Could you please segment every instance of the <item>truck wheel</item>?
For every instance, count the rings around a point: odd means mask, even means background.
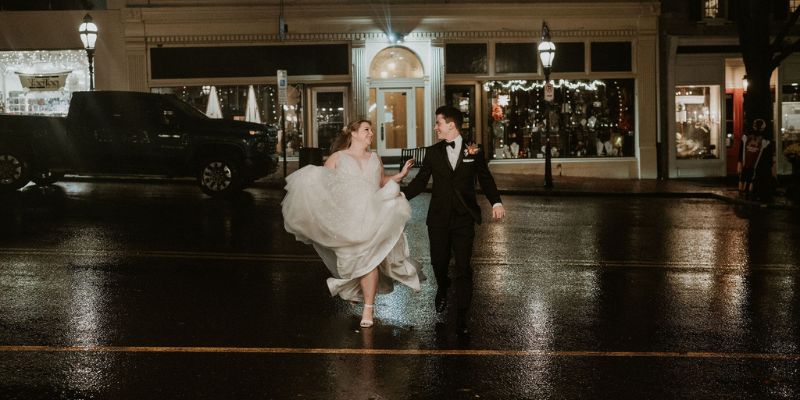
[[[24,186],[30,181],[28,164],[22,155],[12,150],[0,150],[0,192],[7,192],[16,190]]]
[[[215,197],[227,196],[241,190],[242,186],[242,179],[239,167],[237,162],[230,158],[224,157],[206,159],[200,165],[198,171],[198,183],[202,191],[208,195]]]
[[[39,173],[32,177],[31,176],[31,180],[36,184],[40,186],[50,185],[60,180],[64,177],[64,173],[55,173],[46,169],[45,171]]]

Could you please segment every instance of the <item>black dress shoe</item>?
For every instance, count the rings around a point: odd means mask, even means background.
[[[440,313],[446,310],[447,304],[447,288],[440,287],[437,290],[435,298],[435,307],[436,311]]]

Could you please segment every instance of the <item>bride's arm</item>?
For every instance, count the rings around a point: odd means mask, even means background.
[[[383,175],[381,181],[381,187],[385,185],[389,180],[393,180],[399,184],[406,175],[407,177],[410,167],[413,165],[414,161],[413,159],[410,159],[405,162],[400,172],[394,175]],[[381,171],[383,171],[383,165],[381,160]]]
[[[338,160],[339,154],[339,152],[335,152],[334,154],[330,155],[324,164],[324,167],[331,169],[335,169],[336,168],[336,164]]]

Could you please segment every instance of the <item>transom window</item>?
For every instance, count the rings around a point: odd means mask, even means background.
[[[712,19],[720,17],[720,7],[719,0],[704,0],[704,7],[703,14],[704,18]]]
[[[414,53],[407,49],[402,47],[390,47],[379,52],[373,60],[370,69],[370,77],[374,79],[413,78],[421,78],[424,74],[422,65],[420,60]]]

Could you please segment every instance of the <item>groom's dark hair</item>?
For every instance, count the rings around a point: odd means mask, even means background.
[[[436,110],[435,114],[443,116],[446,122],[454,122],[456,129],[461,130],[463,119],[463,115],[461,111],[451,106],[444,105],[446,106],[441,106]]]

